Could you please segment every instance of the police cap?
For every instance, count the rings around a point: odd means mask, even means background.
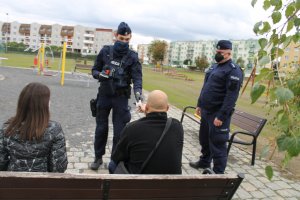
[[[121,22],[118,27],[117,34],[123,35],[127,35],[131,33],[131,30],[127,23],[123,22]]]
[[[222,50],[228,49],[232,50],[232,43],[228,40],[221,40],[219,41],[218,41],[217,45],[217,49]]]

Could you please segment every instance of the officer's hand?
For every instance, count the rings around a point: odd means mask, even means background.
[[[201,108],[199,107],[197,107],[195,112],[196,112],[197,115],[201,116]]]
[[[224,123],[216,117],[214,120],[214,125],[218,127],[222,125]]]
[[[139,93],[141,92],[136,92],[135,94],[136,102],[142,101],[141,102],[143,101],[143,98],[141,94]]]

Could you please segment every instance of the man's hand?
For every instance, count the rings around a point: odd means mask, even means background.
[[[214,120],[214,125],[218,127],[222,125],[224,123],[216,117]]]
[[[136,103],[137,111],[141,113],[145,113],[145,110],[146,104],[145,104],[140,101]]]

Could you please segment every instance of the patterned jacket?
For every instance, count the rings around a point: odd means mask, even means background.
[[[16,171],[39,172],[58,172],[63,173],[67,168],[68,161],[67,160],[67,156],[64,133],[60,124],[54,121],[50,121],[48,126],[41,141],[25,141],[20,139],[20,135],[16,134],[12,136],[5,136],[4,132],[7,127],[7,124],[4,124],[0,131],[0,171]]]

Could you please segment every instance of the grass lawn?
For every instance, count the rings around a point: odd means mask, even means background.
[[[181,79],[176,79],[163,74],[165,73],[155,71],[151,68],[143,66],[143,88],[148,91],[156,89],[162,90],[166,92],[169,98],[170,103],[178,108],[183,109],[185,106],[190,105],[196,106],[199,95],[203,84],[204,73],[198,72],[183,71],[182,68],[178,73],[184,74],[194,81],[188,81]],[[244,94],[239,97],[236,108],[252,114],[267,118],[269,122],[276,112],[271,112],[270,115],[266,115],[268,108],[266,108],[265,100],[266,99],[262,98],[254,104],[251,104],[250,96],[250,92],[251,88],[249,83]],[[267,123],[263,130],[261,134],[265,137],[272,138],[276,136],[277,134],[273,127]],[[245,80],[244,85],[247,84]]]
[[[7,60],[2,60],[2,66],[15,66],[20,67],[29,68],[34,65],[34,59],[35,55],[22,54],[10,53],[0,53],[0,57],[4,57],[9,59]],[[49,58],[49,68],[52,70],[58,70],[60,67],[60,58],[54,58],[52,61],[52,57]],[[73,71],[74,69],[75,64],[75,60],[73,59],[68,59],[67,57],[66,62],[65,71]],[[89,60],[87,64],[93,64],[93,62]]]

